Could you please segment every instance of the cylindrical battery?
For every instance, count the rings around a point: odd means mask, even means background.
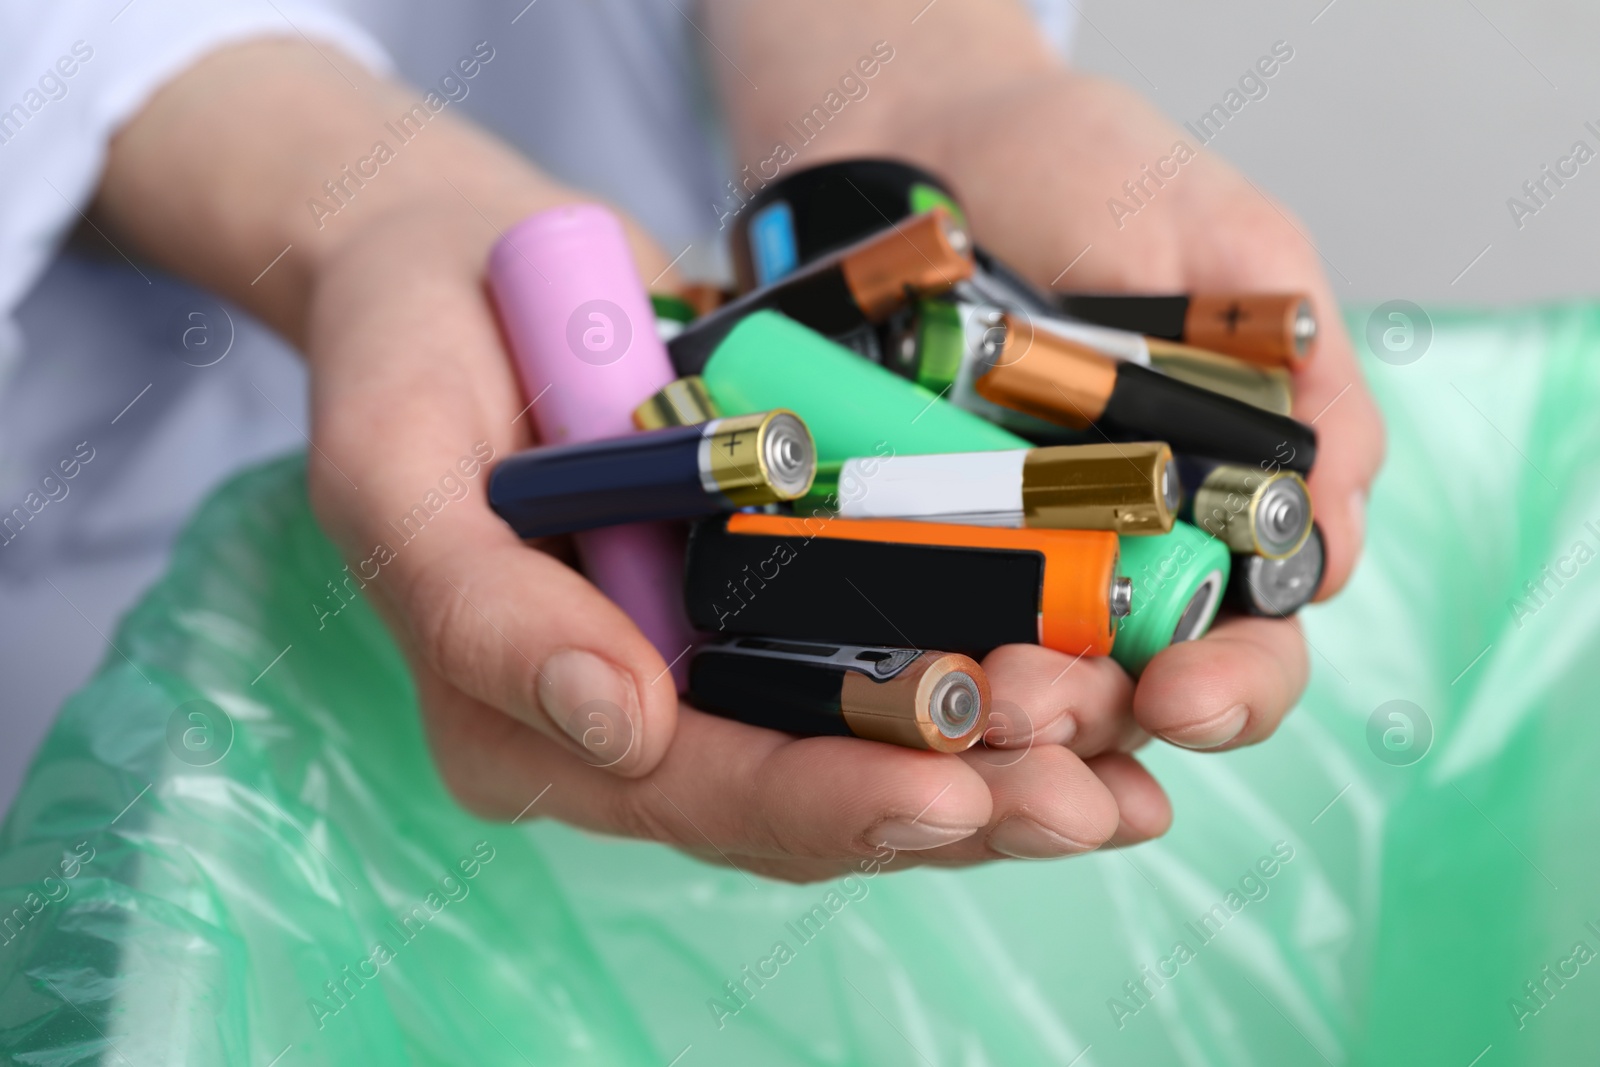
[[[952,190],[939,177],[898,160],[858,158],[835,161],[798,171],[761,189],[745,206],[734,225],[730,243],[741,292],[766,285],[849,244],[880,233],[907,218],[939,206],[965,227],[965,218]],[[1049,294],[978,245],[971,250],[978,269],[960,286],[1015,311],[1055,316],[1058,310]]]
[[[916,298],[945,292],[972,273],[970,238],[943,208],[936,208],[805,266],[764,287],[747,293],[696,321],[668,343],[669,355],[679,375],[701,374],[715,350],[738,324],[760,309],[779,312],[835,340],[865,334],[864,347],[877,349],[875,326]]]
[[[1108,530],[1124,534],[1159,534],[1171,528],[1181,488],[1169,447],[1162,442],[1118,443],[985,452],[895,456],[876,460],[850,459],[842,465],[841,484],[853,479],[866,483],[871,474],[870,490],[840,503],[841,517],[900,519],[1018,528]]]
[[[768,284],[809,263],[912,216],[940,205],[960,221],[960,209],[941,181],[929,173],[897,160],[863,158],[837,161],[799,170],[763,187],[744,206],[734,223],[729,240],[739,291],[745,292]]]
[[[1170,533],[1149,537],[1122,538],[1120,572],[1132,580],[1138,592],[1131,614],[1120,624],[1111,657],[1136,677],[1155,655],[1171,644],[1201,637],[1212,624],[1229,581],[1230,559],[1225,545],[1182,521],[1175,523]]]
[[[1258,555],[1270,559],[1281,559],[1296,553],[1309,534],[1313,517],[1312,503],[1304,480],[1292,471],[1259,469],[1252,467],[1204,464],[1185,460],[1181,469],[1190,475],[1184,487],[1193,487],[1181,513],[1184,519],[1226,544],[1235,553]]]
[[[1309,535],[1293,555],[1280,559],[1269,559],[1259,556],[1235,556],[1233,576],[1228,589],[1228,602],[1245,613],[1258,616],[1289,617],[1314,598],[1322,582],[1325,566],[1324,546],[1320,528],[1313,522]]]
[[[620,221],[603,206],[578,203],[538,213],[512,227],[492,249],[487,270],[488,281],[539,439],[549,445],[599,440],[632,432],[632,409],[675,377],[656,329],[656,319]],[[669,663],[689,646],[692,636],[680,601],[670,593],[681,560],[680,533],[668,526],[636,526],[597,530],[579,537],[577,546],[587,572],[599,589],[626,611]]]
[[[771,635],[785,638],[946,649],[979,658],[1003,643],[1036,643],[1072,654],[1104,655],[1110,652],[1118,619],[1128,613],[1132,586],[1116,574],[1117,536],[1105,531],[1023,530],[914,522],[741,514],[697,523],[691,536],[685,583],[689,615],[706,632]]]
[[[991,704],[987,677],[977,662],[960,654],[889,647],[812,643],[748,636],[698,648],[690,665],[688,699],[700,709],[754,725],[805,736],[850,735],[913,748],[960,753],[978,741],[986,729]]]
[[[522,451],[498,464],[490,477],[489,500],[492,508],[525,539],[630,523],[701,517],[722,511],[797,499],[810,487],[815,465],[814,447],[803,423],[793,413],[781,411],[722,419],[695,426],[671,427],[588,444],[551,446]]]
[[[1056,298],[1062,310],[1084,320],[1225,353],[1265,366],[1298,367],[1311,357],[1317,334],[1317,323],[1308,298],[1303,293],[1234,293],[1221,292],[1187,295],[1063,294]]]
[[[983,355],[986,368],[974,384],[984,400],[1078,429],[1094,425],[1113,438],[1166,439],[1176,452],[1244,464],[1274,464],[1308,472],[1315,459],[1315,431],[1309,426],[1131,363],[1118,361],[1006,313]]]
[[[671,426],[697,425],[717,418],[719,413],[705,386],[703,379],[698,376],[690,376],[675,380],[655,393],[636,408],[633,414],[633,421],[639,430],[653,430]]]
[[[1289,372],[1281,368],[1265,367],[1225,355],[1181,344],[1152,340],[1147,343],[1152,367],[1172,377],[1284,416],[1292,413],[1293,395]]]
[[[1026,448],[1028,442],[942,400],[937,395],[855,355],[780,314],[768,311],[752,314],[730,333],[704,368],[704,384],[717,408],[728,416],[782,407],[793,411],[804,420],[815,440],[819,464],[840,463],[849,458],[898,454]]]
[[[1186,310],[1183,341],[1196,346],[1223,352],[1263,365],[1296,368],[1303,365],[1312,355],[1317,337],[1317,322],[1308,297],[1301,293],[1216,293],[1191,295]]]

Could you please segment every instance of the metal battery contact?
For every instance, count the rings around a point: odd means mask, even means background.
[[[782,499],[797,499],[810,489],[815,472],[816,458],[814,443],[809,431],[799,417],[789,411],[775,411],[763,426],[760,453],[762,466],[767,481]]]
[[[972,729],[982,709],[982,696],[976,680],[964,671],[951,671],[938,680],[929,696],[929,718],[943,736],[953,739],[963,738]]]

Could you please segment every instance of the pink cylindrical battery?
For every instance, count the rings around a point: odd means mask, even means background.
[[[532,215],[509,230],[489,255],[488,280],[540,441],[546,444],[583,442],[633,433],[633,408],[674,379],[672,365],[658,336],[651,302],[634,265],[623,227],[615,215],[600,205],[577,203]],[[684,554],[681,530],[666,524],[644,524],[587,531],[575,538],[587,573],[596,586],[627,612],[673,668],[680,690],[684,687],[687,658],[683,655],[694,639],[681,594]]]

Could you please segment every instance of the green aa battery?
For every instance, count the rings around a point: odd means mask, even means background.
[[[718,411],[725,416],[757,413],[780,406],[797,413],[811,431],[818,457],[817,486],[803,504],[837,489],[837,470],[844,460],[860,457],[1029,448],[1029,442],[945,401],[935,393],[866,360],[777,312],[761,311],[747,316],[719,345],[701,373]]]
[[[1214,620],[1229,580],[1231,561],[1226,545],[1191,525],[1180,521],[1165,535],[1120,537],[1120,574],[1131,579],[1134,589],[1131,613],[1119,623],[1111,656],[1136,678],[1152,658],[1170,644],[1203,636]]]

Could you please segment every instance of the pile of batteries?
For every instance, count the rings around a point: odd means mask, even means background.
[[[1003,643],[1037,643],[1074,656],[1110,656],[1135,675],[1167,645],[1203,635],[1224,603],[1249,614],[1290,615],[1312,597],[1322,577],[1322,545],[1304,480],[1316,453],[1313,428],[1291,419],[1289,375],[1314,349],[1316,322],[1303,294],[1067,295],[1039,290],[972,242],[955,198],[934,176],[895,161],[865,160],[822,165],[766,187],[743,207],[732,233],[737,292],[695,286],[675,296],[647,296],[618,221],[599,206],[562,207],[524,220],[492,252],[488,278],[542,445],[504,460],[490,478],[490,505],[525,539],[575,532],[586,572],[654,641],[697,708],[795,734],[848,734],[949,753],[970,747],[986,730],[991,695],[978,659]]]

